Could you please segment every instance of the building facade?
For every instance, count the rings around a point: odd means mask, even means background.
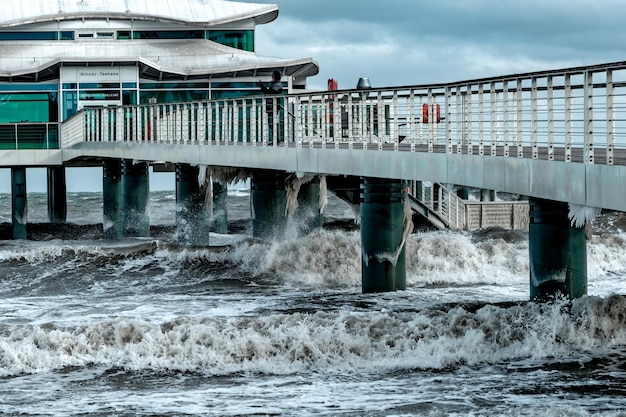
[[[288,92],[305,88],[307,78],[318,73],[318,64],[310,58],[290,59],[259,56],[256,52],[255,32],[256,26],[273,22],[278,17],[278,6],[218,0],[22,0],[4,5],[0,20],[0,149],[55,149],[59,147],[58,124],[84,107],[190,101],[259,95],[258,80],[269,81],[272,71],[279,70],[283,75],[283,82]]]

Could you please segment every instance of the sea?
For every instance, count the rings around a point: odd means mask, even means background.
[[[417,229],[406,240],[407,290],[376,294],[361,293],[360,234],[351,207],[330,194],[322,228],[302,237],[292,232],[274,242],[252,238],[249,189],[232,189],[228,196],[229,234],[211,233],[208,248],[180,245],[175,224],[176,208],[174,191],[154,191],[150,197],[151,237],[108,241],[102,238],[102,193],[69,192],[67,225],[47,224],[46,194],[28,193],[28,240],[0,240],[0,416],[285,416],[626,416],[626,220],[618,213],[602,213],[594,222],[594,234],[588,244],[588,295],[572,301],[558,298],[540,303],[529,301],[528,233],[493,229],[466,232]],[[0,193],[0,223],[10,223],[11,195]]]

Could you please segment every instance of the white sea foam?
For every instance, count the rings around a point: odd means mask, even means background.
[[[412,312],[375,312],[367,313],[333,312],[278,314],[262,317],[245,317],[220,320],[212,317],[179,317],[160,323],[145,319],[115,318],[94,322],[88,325],[63,327],[51,323],[34,326],[1,325],[0,330],[0,374],[4,376],[39,372],[71,366],[103,365],[134,370],[153,369],[190,371],[218,375],[247,371],[274,374],[288,374],[311,370],[343,371],[347,370],[386,371],[393,369],[440,369],[465,365],[491,364],[526,358],[539,359],[557,356],[567,356],[569,352],[622,346],[626,345],[626,296],[613,296],[608,298],[588,297],[575,301],[569,314],[565,301],[539,305],[531,303],[508,307],[489,305],[473,310],[460,307]]]
[[[352,288],[360,286],[361,273],[360,234],[356,231],[340,231],[318,230],[306,236],[295,239],[271,242],[256,241],[242,235],[234,236],[212,234],[212,241],[223,246],[203,249],[171,245],[149,240],[82,242],[55,241],[47,242],[25,242],[2,247],[0,251],[0,262],[14,260],[36,264],[64,257],[68,259],[68,268],[75,268],[75,261],[87,266],[95,259],[105,259],[109,257],[128,258],[118,269],[118,273],[157,261],[169,270],[178,270],[183,263],[205,261],[225,264],[253,276],[270,275],[288,285],[299,285]],[[528,282],[528,242],[523,239],[507,241],[498,237],[476,240],[468,233],[440,231],[410,235],[406,243],[406,265],[408,286],[413,287],[448,284],[453,285],[521,285]],[[594,236],[588,244],[588,273],[590,283],[598,278],[623,273],[626,268],[626,234],[603,234]]]

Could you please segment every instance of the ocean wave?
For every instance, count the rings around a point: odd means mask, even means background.
[[[215,269],[226,268],[234,272],[233,276],[258,277],[272,277],[273,282],[291,286],[334,288],[355,288],[361,285],[361,244],[359,231],[321,229],[303,237],[271,242],[257,240],[245,235],[215,235],[212,240],[221,244],[210,247],[190,247],[166,240],[144,239],[132,239],[124,241],[84,240],[73,241],[57,240],[38,242],[17,242],[5,243],[0,246],[0,265],[42,265],[54,261],[57,271],[66,270],[70,273],[78,268],[88,271],[122,262],[130,269],[140,269],[144,265],[155,263],[170,271],[182,271],[191,267],[201,271],[203,280]],[[406,260],[407,282],[411,288],[438,285],[522,285],[528,281],[528,242],[524,239],[504,237],[498,233],[477,239],[475,234],[446,231],[413,233],[406,242]],[[595,236],[588,244],[588,271],[590,283],[597,277],[622,274],[626,263],[626,234],[604,234]]]
[[[626,347],[626,297],[617,295],[605,298],[587,297],[570,302],[562,300],[544,304],[522,303],[516,305],[446,306],[419,311],[353,313],[345,311],[339,312],[298,313],[224,319],[205,317],[178,317],[159,323],[129,318],[111,318],[83,326],[61,327],[52,323],[36,326],[0,325],[0,375],[5,376],[42,372],[68,367],[96,365],[136,370],[171,370],[197,372],[213,375],[225,375],[240,372],[258,372],[270,374],[288,374],[313,370],[340,371],[379,371],[421,369],[440,369],[503,363],[528,358],[535,360],[566,358],[573,352]]]

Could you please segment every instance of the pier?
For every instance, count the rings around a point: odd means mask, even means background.
[[[20,217],[26,185],[22,173],[25,167],[44,166],[50,170],[50,220],[61,221],[63,166],[104,166],[105,228],[117,236],[146,235],[145,205],[141,204],[150,187],[146,181],[150,164],[177,170],[177,195],[190,211],[197,205],[197,170],[204,169],[225,187],[230,179],[250,178],[252,186],[254,234],[274,238],[285,223],[288,198],[296,198],[315,215],[320,215],[320,199],[289,194],[296,189],[317,196],[329,190],[360,208],[363,249],[364,292],[403,289],[403,246],[412,216],[416,214],[439,227],[470,229],[478,216],[487,219],[492,202],[479,203],[463,199],[468,188],[525,196],[523,202],[508,202],[494,211],[511,223],[509,227],[529,228],[531,298],[539,298],[562,291],[575,298],[586,293],[585,228],[600,209],[626,211],[626,201],[622,196],[626,178],[626,62],[513,75],[438,85],[359,89],[202,101],[83,109],[59,125],[59,149],[19,149],[2,151],[2,165],[13,168],[13,212],[15,238],[24,237]],[[202,230],[205,218],[186,218]],[[273,118],[265,111],[270,100],[277,111]]]

